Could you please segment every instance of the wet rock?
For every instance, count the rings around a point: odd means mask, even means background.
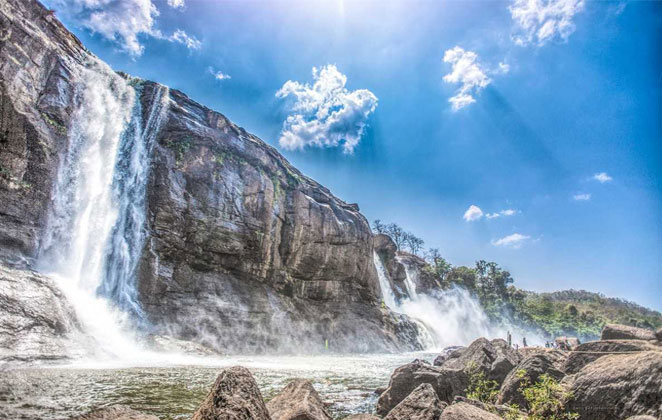
[[[439,419],[442,420],[498,420],[502,419],[498,415],[491,413],[476,406],[465,402],[459,402],[450,405],[445,409]]]
[[[442,291],[442,287],[437,277],[433,274],[424,268],[429,265],[424,259],[416,255],[402,251],[397,254],[396,261],[402,266],[406,267],[413,279],[417,293],[423,293],[433,296]]]
[[[581,420],[616,420],[638,415],[647,415],[656,418],[662,417],[662,351],[646,351],[640,353],[620,355],[607,355],[584,366],[577,374],[566,377],[561,384],[566,386],[573,396],[567,406],[567,411],[579,413]]]
[[[660,349],[650,342],[642,340],[601,340],[584,343],[576,347],[573,351],[568,354],[568,358],[564,363],[562,370],[569,374],[574,374],[580,370],[589,363],[594,361],[604,356],[615,353],[622,353],[643,351],[652,350],[652,351]]]
[[[72,418],[71,420],[159,420],[157,416],[145,414],[134,410],[124,405],[114,405],[112,406],[93,411],[84,415]]]
[[[84,349],[74,338],[84,338],[74,312],[66,298],[50,278],[29,270],[23,270],[0,265],[0,362],[50,360],[58,360],[84,355]]]
[[[603,329],[601,336],[601,340],[644,340],[653,341],[657,340],[655,333],[655,331],[642,328],[635,327],[617,324],[607,324]]]
[[[434,359],[433,366],[442,366],[444,362],[450,359],[461,357],[462,352],[467,348],[462,346],[451,346],[443,349],[440,354]]]
[[[283,390],[267,403],[267,408],[273,420],[331,420],[331,416],[326,410],[323,402],[320,396],[308,380],[297,378],[290,382]]]
[[[516,404],[522,408],[527,408],[527,404],[525,399],[520,391],[520,387],[523,382],[527,381],[531,384],[537,382],[541,375],[547,374],[559,381],[564,377],[564,372],[561,370],[567,357],[565,353],[559,350],[552,350],[525,358],[507,375],[501,387],[497,402],[500,404]],[[523,371],[523,375],[519,374]]]
[[[434,389],[430,384],[425,383],[420,385],[388,413],[384,420],[437,420],[443,411],[447,404],[439,400]]]
[[[269,414],[257,385],[252,375],[246,368],[236,366],[229,368],[223,369],[217,378],[209,393],[191,419],[193,420],[270,420]]]
[[[465,372],[460,369],[449,369],[431,366],[429,363],[416,360],[413,362],[402,366],[396,369],[391,377],[388,388],[384,392],[379,398],[377,403],[376,410],[377,414],[384,416],[398,404],[402,401],[421,384],[430,384],[434,390],[438,398],[444,402],[451,402],[454,396],[463,394],[468,384],[468,378]]]
[[[521,361],[521,357],[514,349],[510,348],[505,340],[497,339],[490,341],[485,338],[479,338],[472,343],[467,349],[462,351],[458,358],[450,358],[443,363],[441,367],[451,369],[458,369],[467,370],[473,365],[477,368],[485,373],[487,379],[496,381],[501,384],[510,371]]]

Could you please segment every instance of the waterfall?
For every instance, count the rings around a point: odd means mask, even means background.
[[[405,269],[406,278],[404,284],[410,299],[415,301],[419,297],[416,289],[417,285],[415,280],[417,276],[416,272],[412,270],[410,266],[401,260],[400,256],[396,256],[396,261],[403,265]]]
[[[373,251],[373,259],[377,272],[381,290],[383,301],[386,306],[391,309],[396,310],[397,306],[394,294],[389,280],[381,259],[377,253]]]
[[[168,100],[167,88],[160,88],[143,124],[143,111],[139,96],[142,88],[131,84],[116,74],[104,63],[94,59],[85,67],[78,68],[75,75],[74,100],[75,107],[68,133],[68,146],[59,166],[45,233],[40,246],[38,267],[55,278],[75,308],[78,316],[85,329],[95,340],[102,351],[116,356],[129,355],[136,350],[131,334],[133,322],[143,314],[135,298],[135,273],[144,241],[145,203],[145,185],[148,173],[150,151]]]

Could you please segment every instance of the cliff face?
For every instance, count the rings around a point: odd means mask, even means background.
[[[368,223],[356,205],[344,203],[319,184],[299,173],[272,147],[230,122],[227,118],[192,101],[180,92],[170,90],[167,112],[155,135],[147,184],[147,237],[135,281],[140,303],[152,329],[205,343],[221,350],[275,350],[315,351],[328,345],[332,350],[347,351],[401,350],[418,348],[416,327],[405,318],[380,307],[380,289],[372,259],[373,240]],[[0,0],[0,256],[4,261],[30,263],[37,254],[53,192],[54,178],[69,141],[72,110],[76,107],[76,69],[95,59],[52,15],[34,0]],[[141,81],[138,98],[146,111],[160,89],[157,83]]]

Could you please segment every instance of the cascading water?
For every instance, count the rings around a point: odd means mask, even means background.
[[[389,281],[384,267],[380,257],[377,253],[373,251],[373,259],[377,272],[383,299],[385,305],[389,308],[395,310],[397,306],[394,294]]]
[[[168,100],[167,88],[159,88],[144,125],[141,101],[135,97],[140,94],[140,87],[135,88],[100,61],[92,60],[87,67],[78,69],[79,73],[75,77],[75,108],[68,134],[68,148],[59,168],[45,234],[40,247],[39,267],[57,280],[73,305],[86,331],[95,339],[98,349],[117,357],[135,355],[137,346],[132,338],[132,318],[140,318],[142,313],[135,299],[135,272],[144,240],[145,192],[150,150]]]

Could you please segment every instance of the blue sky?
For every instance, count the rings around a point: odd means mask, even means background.
[[[301,1],[103,0],[50,0],[46,2],[90,50],[119,70],[163,83],[222,113],[276,147],[303,172],[322,183],[347,202],[357,202],[368,219],[396,222],[439,249],[451,263],[470,265],[478,258],[496,261],[512,272],[518,286],[534,290],[587,289],[632,300],[662,310],[662,53],[662,2],[588,2],[577,0],[374,2],[353,0],[318,2]]]

